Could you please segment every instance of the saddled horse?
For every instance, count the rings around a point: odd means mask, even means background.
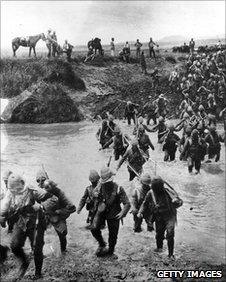
[[[16,56],[16,52],[19,47],[21,46],[25,47],[29,47],[29,58],[31,55],[31,51],[33,48],[33,51],[36,58],[36,53],[35,48],[37,43],[40,39],[44,40],[46,39],[44,33],[42,33],[34,36],[30,36],[25,38],[26,37],[17,37],[12,40],[13,57],[14,56]]]
[[[88,49],[91,47],[93,50],[94,48],[95,55],[98,49],[99,54],[102,55],[103,55],[103,49],[101,43],[101,39],[97,38],[90,40],[87,45]]]

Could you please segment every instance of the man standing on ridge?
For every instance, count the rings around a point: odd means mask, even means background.
[[[153,54],[153,58],[156,58],[154,48],[154,46],[158,46],[152,39],[151,37],[150,40],[148,44],[149,50],[149,54],[151,59],[152,58],[152,54]]]
[[[136,43],[134,45],[136,48],[136,58],[139,59],[140,57],[140,53],[142,45],[143,44],[139,42],[139,39],[137,39]]]

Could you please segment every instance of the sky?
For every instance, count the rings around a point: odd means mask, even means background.
[[[74,46],[79,45],[86,45],[87,41],[95,37],[101,38],[103,44],[108,44],[113,36],[116,42],[135,41],[138,37],[141,42],[147,42],[151,36],[155,41],[167,36],[178,35],[188,38],[211,38],[221,36],[225,34],[225,1],[1,1],[1,48],[11,48],[11,42],[14,37],[34,35],[44,32],[46,35],[48,28],[56,31],[59,43],[63,44],[64,40],[68,39]],[[39,44],[45,44],[41,40]]]

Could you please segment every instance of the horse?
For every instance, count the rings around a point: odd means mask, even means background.
[[[101,39],[97,38],[90,40],[87,45],[88,49],[90,48],[94,49],[94,50],[95,55],[98,49],[99,54],[102,55],[103,55],[103,50],[102,46],[100,42],[101,42]]]
[[[31,55],[31,51],[33,48],[33,51],[36,58],[36,53],[35,48],[37,43],[40,39],[44,40],[46,39],[44,33],[39,34],[34,36],[25,37],[27,38],[21,37],[17,37],[12,40],[13,57],[14,56],[16,56],[16,52],[19,47],[21,46],[25,47],[29,47],[29,58]]]

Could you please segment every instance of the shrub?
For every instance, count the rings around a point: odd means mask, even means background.
[[[174,64],[176,63],[176,59],[172,56],[168,56],[164,59],[167,61]]]

